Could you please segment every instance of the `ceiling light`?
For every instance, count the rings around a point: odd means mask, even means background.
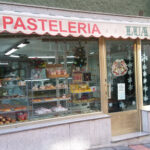
[[[10,57],[17,58],[21,57],[20,56],[16,55],[10,55]]]
[[[55,58],[55,56],[30,56],[27,58],[32,58],[30,59],[35,58],[41,58],[46,59],[51,58]]]
[[[53,64],[53,62],[48,62],[48,64]]]
[[[67,56],[67,58],[74,58],[76,56]]]
[[[18,50],[17,48],[14,48],[10,49],[7,53],[6,51],[5,55],[9,55],[13,53]]]
[[[4,63],[0,62],[0,65],[8,65],[8,63]]]
[[[22,48],[26,46],[27,44],[22,43],[17,46],[18,48]]]
[[[91,55],[95,53],[96,52],[90,52]]]
[[[73,64],[75,62],[65,62],[68,64]],[[64,62],[61,62],[61,64],[64,64]]]
[[[50,79],[32,79],[34,80],[30,79],[32,80],[24,80],[27,81],[46,81]]]
[[[67,62],[67,64],[71,64],[75,62]]]
[[[16,47],[21,48],[22,48],[26,46],[26,45],[30,43],[29,41],[25,40],[25,41],[21,43]]]

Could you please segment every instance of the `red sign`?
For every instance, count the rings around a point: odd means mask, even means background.
[[[48,33],[51,35],[55,35],[60,34],[64,36],[72,35],[73,36],[78,36],[82,35],[83,36],[88,37],[92,35],[97,37],[100,36],[101,32],[100,31],[100,27],[98,24],[91,22],[93,23],[88,22],[74,21],[62,19],[63,20],[58,19],[54,19],[40,18],[34,17],[18,16],[2,15],[0,19],[2,23],[1,26],[0,30],[3,31],[8,31],[12,33],[22,32],[26,34],[36,33],[41,35],[47,33]]]

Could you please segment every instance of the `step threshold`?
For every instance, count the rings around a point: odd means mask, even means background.
[[[112,139],[111,143],[112,142],[113,143],[122,141],[131,139],[139,137],[146,136],[150,135],[150,133],[148,132],[133,132],[135,133],[130,133],[122,135],[117,136],[113,136]]]

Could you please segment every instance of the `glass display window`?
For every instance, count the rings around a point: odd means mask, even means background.
[[[0,53],[0,125],[10,124],[13,123],[47,118],[51,118],[76,114],[88,113],[100,111],[100,89],[99,66],[99,56],[98,39],[87,39],[67,38],[43,36],[35,36],[26,37],[22,35],[1,35],[0,46],[1,44]]]
[[[142,41],[142,51],[141,55],[142,65],[142,70],[143,86],[143,104],[146,105],[150,105],[150,95],[149,91],[150,87],[150,75],[149,77],[150,73],[149,69],[150,67],[150,42],[145,40],[146,41]]]

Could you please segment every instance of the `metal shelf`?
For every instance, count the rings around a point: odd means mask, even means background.
[[[72,93],[71,91],[71,94],[79,94],[82,93],[80,94],[85,93],[93,93],[97,91],[92,92],[94,91],[89,91],[91,92],[76,92]]]
[[[65,99],[57,99],[57,98],[53,100],[42,100],[38,102],[32,102],[32,104],[45,103],[54,102],[65,101],[69,101],[70,99],[71,98]]]
[[[59,89],[57,90],[64,90],[69,88],[56,88],[54,89],[47,89],[41,90],[43,89],[39,90],[28,90],[31,92],[36,92],[47,91],[51,91]]]
[[[14,113],[22,111],[30,111],[28,109],[24,109],[22,110],[10,111],[0,111],[0,114],[3,114]]]
[[[21,87],[26,87],[26,85],[6,85],[8,86],[4,86],[0,87],[1,88],[8,88]]]
[[[1,100],[5,100],[18,99],[26,99],[28,97],[23,96],[17,97],[13,97],[9,96],[11,97],[8,97],[4,98],[6,97],[0,98],[0,102]]]
[[[34,116],[38,116],[36,117],[42,116],[40,117],[44,116],[51,115],[56,115],[62,113],[60,114],[64,113],[68,113],[72,111],[67,110],[65,111],[53,112],[42,114],[38,114],[34,113]]]

